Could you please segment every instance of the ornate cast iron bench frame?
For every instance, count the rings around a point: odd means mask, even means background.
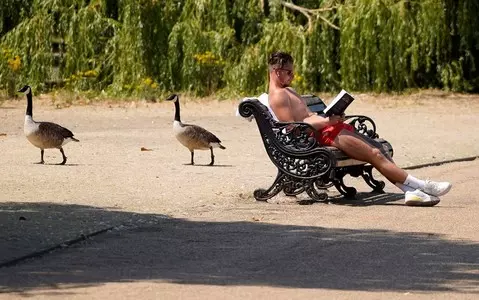
[[[288,123],[278,122],[274,119],[266,106],[256,99],[250,99],[241,102],[239,106],[239,112],[241,116],[247,118],[253,116],[258,126],[267,154],[278,170],[276,178],[272,185],[267,189],[258,189],[254,191],[254,198],[259,201],[266,201],[282,191],[289,196],[294,196],[306,192],[314,201],[325,201],[329,198],[325,189],[335,186],[338,191],[347,198],[354,198],[357,192],[356,188],[345,186],[343,178],[347,175],[357,177],[361,176],[374,192],[382,192],[386,183],[373,178],[371,165],[351,158],[337,148],[319,144],[314,136],[319,133],[309,124],[300,122]],[[390,143],[380,138],[376,132],[376,126],[373,120],[366,116],[352,115],[346,117],[346,121],[378,147],[393,157],[393,149]],[[306,95],[302,97],[313,112],[321,113],[324,103],[316,96]]]

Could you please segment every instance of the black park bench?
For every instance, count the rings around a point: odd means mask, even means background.
[[[381,193],[385,185],[383,181],[374,179],[372,173],[372,165],[351,158],[337,148],[319,144],[314,136],[319,132],[307,123],[298,122],[288,123],[275,121],[268,108],[255,98],[242,101],[239,105],[239,113],[242,117],[249,118],[253,116],[256,122],[267,153],[270,159],[277,168],[277,177],[269,189],[258,189],[254,191],[254,198],[259,201],[266,201],[282,191],[289,196],[294,196],[306,192],[315,201],[328,201],[327,188],[334,186],[339,192],[347,198],[354,198],[357,192],[356,188],[346,186],[343,179],[347,175],[357,177],[361,176],[368,185],[376,192]],[[383,152],[393,156],[393,149],[390,143],[380,138],[376,132],[376,125],[372,119],[366,116],[358,115],[346,116],[346,122],[352,125],[358,133],[363,134],[368,141]],[[312,111],[320,114],[326,106],[321,99],[313,95],[302,95],[303,99]]]

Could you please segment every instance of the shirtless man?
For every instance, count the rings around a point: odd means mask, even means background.
[[[445,195],[453,186],[448,182],[436,182],[415,178],[399,167],[389,158],[384,155],[381,150],[367,142],[351,125],[344,123],[344,116],[338,116],[322,117],[310,111],[299,95],[289,87],[294,77],[294,59],[286,52],[274,52],[269,59],[269,105],[280,122],[304,122],[309,124],[319,131],[318,141],[324,145],[333,146],[341,150],[352,158],[370,163],[374,167],[391,182],[405,193],[405,204],[413,206],[433,206],[440,202],[438,196]]]

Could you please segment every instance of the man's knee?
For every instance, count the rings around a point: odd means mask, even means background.
[[[381,150],[377,148],[371,148],[371,158],[375,160],[378,160],[385,159],[385,157]]]

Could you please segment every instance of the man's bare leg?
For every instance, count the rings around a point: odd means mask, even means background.
[[[390,161],[394,163],[394,161],[387,150],[382,145],[382,144],[373,139],[362,134],[357,134],[357,136],[364,140],[367,143],[374,148],[378,148],[386,158]],[[405,192],[410,191],[414,191],[416,188],[411,187],[403,184],[404,183],[395,182],[397,183],[393,183],[402,191]]]
[[[402,183],[406,180],[408,174],[383,155],[383,153],[377,148],[364,141],[357,133],[346,130],[342,130],[331,145],[341,150],[352,158],[370,163],[375,168],[393,184]]]
[[[374,148],[378,148],[386,158],[394,163],[394,162],[392,158],[385,148],[384,148],[380,142],[378,142],[375,140],[362,134],[359,133],[355,136],[357,136],[360,138],[372,147]]]

